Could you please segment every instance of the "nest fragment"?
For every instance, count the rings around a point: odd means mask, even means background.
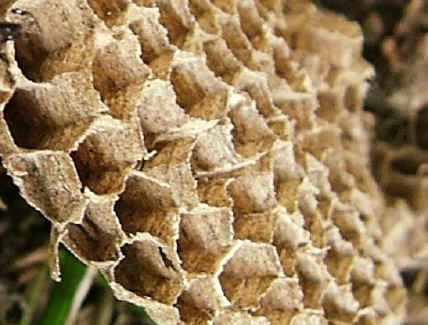
[[[384,208],[383,198],[369,171],[369,138],[373,120],[360,108],[373,70],[360,56],[362,37],[358,25],[322,11],[308,1],[132,0],[108,1],[38,1],[19,0],[12,3],[29,15],[16,16],[9,7],[5,18],[21,23],[25,34],[14,44],[3,45],[5,59],[0,67],[1,92],[0,149],[5,166],[25,199],[53,223],[51,240],[53,276],[59,277],[56,249],[61,242],[85,263],[96,266],[106,277],[118,298],[143,306],[155,322],[166,324],[398,324],[404,316],[405,293],[397,269],[378,243],[382,236],[379,220]]]

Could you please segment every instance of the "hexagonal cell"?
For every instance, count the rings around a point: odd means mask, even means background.
[[[106,261],[116,261],[119,256],[118,249],[115,245],[113,237],[108,234],[102,232],[102,230],[98,228],[96,224],[83,220],[83,224],[76,225],[71,223],[67,227],[67,236],[64,240],[67,246],[73,250],[79,256],[87,261],[105,262]]]
[[[273,210],[260,213],[247,214],[241,215],[235,215],[233,227],[234,226],[235,238],[240,239],[246,239],[250,240],[254,242],[258,242],[271,243],[273,239],[274,230],[278,221],[280,217],[277,210]]]
[[[279,203],[286,208],[289,213],[294,213],[292,212],[298,211],[298,203],[299,187],[301,183],[301,179],[295,179],[293,180],[283,181],[276,185],[275,190],[276,197]]]
[[[227,46],[226,42],[222,39],[216,39],[214,40],[210,40],[204,43],[204,51],[206,55],[207,61],[206,63],[209,69],[214,72],[214,74],[225,82],[229,84],[233,84],[235,74],[239,72],[242,68],[242,63],[238,61],[230,50]]]
[[[234,81],[234,86],[240,90],[247,92],[251,99],[255,101],[257,110],[267,119],[274,118],[282,115],[280,108],[276,107],[273,99],[273,95],[270,89],[270,84],[268,79],[267,74],[259,72],[251,71],[247,69],[243,69],[235,76]]]
[[[111,1],[101,0],[88,0],[88,4],[101,20],[103,20],[106,25],[110,27],[123,24],[125,23],[126,13],[130,3],[129,0],[117,0]]]
[[[76,151],[71,154],[74,161],[82,183],[92,191],[98,194],[113,193],[121,191],[125,177],[131,167],[135,165],[137,161],[143,157],[145,153],[145,149],[136,124],[139,122],[135,120],[131,123],[123,123],[106,115],[96,120],[89,133],[79,145]]]
[[[370,162],[365,156],[366,155],[349,153],[344,156],[344,159],[346,164],[344,173],[348,173],[352,175],[355,181],[355,187],[361,191],[366,193],[373,197],[378,197],[381,195],[379,191],[379,186],[373,178],[370,168],[361,168],[361,166],[368,166]]]
[[[140,58],[141,52],[140,44],[134,34],[130,30],[119,31],[110,38],[98,40],[96,52],[92,65],[92,70],[94,86],[100,93],[102,100],[108,105],[113,116],[120,118],[128,118],[140,97],[141,86],[150,75],[151,71],[143,62]]]
[[[177,129],[181,127],[189,121],[190,117],[186,115],[184,111],[176,102],[176,96],[171,83],[170,82],[157,79],[157,80],[146,82],[141,92],[141,96],[138,108],[138,114],[140,118],[142,129],[145,137],[145,141],[149,149],[154,148],[154,143],[158,135],[164,134]]]
[[[323,156],[327,150],[334,151],[330,149],[332,148],[337,151],[337,158],[344,160],[344,156],[340,155],[342,147],[340,135],[341,130],[338,128],[331,125],[321,128],[313,132],[309,132],[304,138],[302,142],[301,141],[302,150],[310,153],[318,160],[324,163],[325,162],[330,168],[330,178],[336,177],[340,180],[341,175],[336,175],[334,174],[339,173],[339,169],[333,167],[332,165],[339,162],[332,157],[331,160],[326,160]],[[340,173],[344,170],[340,169]],[[339,192],[341,190],[336,190]],[[331,161],[331,165],[329,164]]]
[[[159,22],[167,29],[170,42],[180,48],[182,46],[186,39],[187,34],[191,31],[193,23],[193,17],[190,13],[188,6],[188,2],[185,0],[178,0],[172,2],[168,0],[133,0],[136,4],[149,7],[158,7],[160,12],[160,17]]]
[[[87,27],[96,25],[90,9],[79,1],[73,0],[60,0],[53,3],[42,0],[31,1],[31,5],[23,0],[14,2],[14,7],[19,8],[19,12],[12,12],[11,18],[23,26],[23,31],[21,36],[15,43],[17,63],[26,77],[34,81],[46,81],[59,74],[68,71],[82,70],[85,65],[89,64],[93,54],[93,38],[94,28]],[[62,14],[50,14],[59,10]]]
[[[99,97],[88,77],[80,73],[67,73],[54,78],[50,84],[27,84],[21,88],[17,88],[12,98],[5,107],[4,116],[15,143],[20,147],[31,149],[71,150],[90,127],[97,115],[106,110],[105,106],[100,104]]]
[[[305,153],[305,166],[306,172],[308,179],[313,186],[319,191],[315,194],[318,202],[329,201],[334,195],[329,182],[328,177],[330,172],[328,168],[309,153]]]
[[[273,72],[275,64],[272,58],[269,54],[255,50],[246,35],[241,28],[241,24],[239,20],[239,16],[227,16],[229,17],[222,16],[220,20],[222,31],[222,37],[226,42],[228,47],[236,58],[245,66],[249,69],[255,71]]]
[[[242,2],[237,2],[237,9],[240,19],[240,23],[242,30],[250,41],[255,49],[267,50],[266,43],[266,25],[264,20],[260,16],[256,6],[254,0],[250,1]]]
[[[234,212],[240,214],[257,213],[272,209],[276,206],[277,202],[275,196],[272,171],[273,167],[273,161],[271,155],[267,155],[262,157],[252,166],[245,168],[241,171],[241,174],[234,179],[229,187],[229,191],[234,203]]]
[[[363,239],[362,238],[366,232],[366,229],[364,224],[360,218],[360,214],[353,209],[346,209],[336,208],[333,213],[332,218],[334,222],[340,231],[342,236],[347,240],[351,242],[355,247],[360,247],[362,243]]]
[[[156,147],[157,154],[145,163],[143,170],[146,174],[156,179],[169,185],[174,199],[180,207],[190,211],[200,203],[197,194],[197,183],[190,165],[190,159],[192,151],[194,147],[194,139],[186,137],[181,138],[179,135],[178,139],[162,142]]]
[[[275,45],[273,45],[273,58],[274,62],[275,72],[277,76],[285,80],[292,90],[293,88],[293,83],[291,78],[296,78],[295,73],[297,71],[292,71],[297,68],[293,65],[293,61],[289,60],[290,56],[290,49],[288,44],[283,38],[276,36],[277,41]]]
[[[191,13],[193,14],[204,31],[208,33],[217,34],[220,29],[217,20],[216,12],[212,4],[207,0],[189,0],[189,8]]]
[[[220,266],[221,261],[231,248],[233,236],[232,219],[232,214],[230,210],[225,208],[199,207],[190,213],[181,215],[179,239],[177,243],[178,247],[178,252],[183,264],[183,269],[189,272],[196,273],[206,272],[210,273],[214,273]]]
[[[358,300],[362,308],[372,305],[372,292],[375,288],[376,284],[375,270],[375,266],[373,262],[368,258],[356,257],[352,266],[351,277],[353,296]]]
[[[198,137],[192,154],[192,166],[196,173],[213,172],[220,171],[229,169],[243,162],[243,160],[240,155],[236,152],[232,140],[232,126],[230,125],[219,124],[217,125]]]
[[[200,202],[211,206],[218,207],[227,207],[231,208],[233,203],[227,192],[227,188],[231,180],[220,177],[198,177],[198,194]]]
[[[138,38],[141,45],[142,55],[142,59],[146,64],[150,64],[160,57],[169,53],[172,53],[176,50],[174,46],[170,44],[168,37],[168,32],[164,26],[159,22],[160,18],[160,14],[158,8],[150,8],[143,7],[139,8],[133,8],[130,14],[130,24],[129,26],[131,30]]]
[[[125,234],[121,231],[121,227],[116,217],[113,212],[113,207],[116,197],[101,196],[97,196],[91,193],[85,193],[90,197],[90,201],[87,207],[82,221],[78,224],[70,224],[66,226],[67,232],[62,241],[79,256],[88,261],[109,261],[113,263],[119,258],[119,246],[125,238]]]
[[[251,44],[241,29],[240,25],[239,18],[235,16],[229,16],[231,17],[225,18],[221,21],[222,25],[223,38],[226,42],[228,47],[232,52],[237,59],[243,64],[247,66],[252,57],[252,53],[253,49]]]
[[[114,271],[115,281],[127,289],[141,296],[145,297],[149,296],[154,299],[165,304],[173,305],[180,294],[184,287],[183,277],[176,269],[176,265],[169,261],[174,258],[167,254],[164,247],[159,246],[159,243],[149,236],[143,236],[142,238],[130,244],[125,245],[121,249],[124,256]]]
[[[355,178],[351,174],[346,171],[346,162],[343,156],[339,150],[330,150],[322,156],[322,160],[316,159],[320,161],[327,166],[329,171],[328,178],[332,191],[339,193],[351,190],[353,188],[358,186],[355,183]],[[339,169],[341,170],[339,173]]]
[[[274,244],[278,249],[285,248],[289,250],[295,250],[306,245],[310,243],[310,232],[304,226],[304,217],[298,210],[292,214],[286,212],[288,211],[282,208],[277,211],[279,218],[277,223],[276,223],[273,241]]]
[[[328,252],[326,256],[326,263],[329,273],[333,275],[336,279],[339,284],[344,284],[348,282],[350,277],[354,260],[356,253],[351,243],[348,242],[341,237],[338,228],[330,228],[327,232],[326,237],[329,248]]]
[[[358,301],[356,301],[352,294],[352,290],[350,285],[337,286],[336,284],[332,282],[327,289],[323,298],[323,307],[327,316],[329,320],[346,322],[351,323],[355,320],[360,307]]]
[[[303,293],[296,279],[278,278],[280,279],[275,280],[265,294],[260,298],[261,308],[254,314],[268,318],[272,325],[288,324],[292,317],[298,312],[303,310]]]
[[[242,176],[236,181],[231,183],[230,192],[234,201],[234,208],[241,213],[256,213],[273,208],[276,202],[275,195],[273,190],[272,177],[271,173],[255,174],[249,173]]]
[[[323,216],[318,210],[314,210],[314,212],[306,211],[302,208],[301,210],[305,220],[304,228],[308,230],[311,234],[311,240],[313,246],[321,249],[326,247],[325,221]],[[317,198],[314,198],[315,203]]]
[[[304,304],[305,308],[319,309],[322,305],[322,300],[331,278],[326,268],[321,261],[324,259],[321,253],[315,254],[303,252],[304,253],[298,253],[297,258],[297,264],[296,266],[300,284],[301,284],[304,295]]]
[[[120,194],[119,199],[116,203],[114,208],[123,229],[127,234],[134,234],[138,232],[148,232],[168,243],[174,242],[178,235],[178,211],[177,204],[173,198],[170,187],[166,184],[161,182],[142,173],[134,172],[127,179],[125,185],[125,190]]]
[[[196,308],[198,307],[193,306],[191,302],[186,301],[190,299],[185,292],[178,300],[177,304],[176,304],[180,311],[181,320],[189,324],[209,324],[209,322],[213,317],[213,312],[209,310],[201,309]],[[206,295],[205,291],[202,295]]]
[[[360,28],[356,22],[346,21],[343,17],[323,14],[323,13],[318,16],[319,25],[314,30],[311,24],[307,24],[307,20],[310,16],[310,10],[304,10],[303,6],[311,6],[306,3],[302,5],[301,11],[287,25],[286,34],[286,41],[292,40],[296,47],[301,51],[316,53],[327,62],[332,64],[333,67],[347,67],[353,60],[353,54],[360,53],[362,44],[361,39]],[[371,69],[366,62],[357,62],[367,68]],[[311,74],[312,79],[317,79]]]
[[[259,153],[269,151],[272,147],[276,138],[275,136],[268,126],[262,115],[257,110],[254,102],[243,100],[241,103],[232,108],[229,114],[234,127],[232,132],[233,136],[234,146],[239,154],[245,157],[250,157]]]
[[[208,322],[214,318],[218,309],[229,306],[229,304],[222,292],[221,287],[217,279],[210,277],[201,277],[191,280],[189,285],[179,298],[177,304],[178,308],[180,309],[182,320],[189,324],[208,324]]]
[[[294,92],[291,92],[287,94],[281,94],[280,98],[276,97],[275,103],[283,113],[287,115],[290,119],[296,123],[295,126],[297,131],[309,130],[314,127],[317,116],[315,113],[318,107],[317,101],[311,94]]]
[[[191,116],[206,119],[217,119],[225,116],[227,109],[227,104],[228,90],[225,84],[224,84],[215,77],[214,73],[209,70],[200,58],[184,53],[175,56],[170,78],[173,85],[177,98],[177,103]]]
[[[79,222],[83,216],[87,204],[87,200],[81,193],[81,185],[72,161],[68,155],[61,152],[42,151],[32,153],[11,155],[5,159],[4,163],[7,167],[15,183],[20,189],[21,195],[32,205],[36,207],[48,219],[54,223],[58,223]]]
[[[225,295],[232,304],[238,308],[245,308],[258,307],[260,303],[259,301],[260,297],[270,286],[275,279],[283,274],[279,259],[274,246],[254,243],[247,241],[239,242],[237,249],[225,264],[219,278]]]

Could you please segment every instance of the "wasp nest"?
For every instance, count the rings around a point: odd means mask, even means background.
[[[379,216],[384,212],[383,197],[369,171],[369,137],[373,121],[360,107],[373,70],[360,56],[362,37],[357,24],[323,12],[307,1],[255,0],[117,0],[113,1],[93,0],[17,0],[11,8],[4,5],[5,20],[22,24],[22,37],[4,45],[0,65],[1,97],[0,146],[3,162],[25,199],[52,222],[51,244],[53,277],[59,277],[56,248],[62,243],[87,264],[95,265],[108,279],[117,297],[142,306],[158,324],[273,324],[399,324],[403,318],[405,294],[397,268],[379,244],[382,238]]]

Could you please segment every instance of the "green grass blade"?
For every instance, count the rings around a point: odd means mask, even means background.
[[[63,325],[68,314],[69,313],[76,290],[86,271],[87,266],[77,260],[73,255],[64,249],[60,249],[60,258],[62,278],[61,282],[55,283],[51,291],[48,303],[37,323],[39,325]]]

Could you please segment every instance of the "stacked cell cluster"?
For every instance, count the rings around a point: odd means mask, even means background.
[[[383,234],[378,220],[385,210],[383,196],[370,172],[369,147],[373,118],[361,108],[373,70],[360,56],[362,38],[359,25],[323,12],[308,1],[252,0],[83,0],[18,0],[2,7],[5,19],[22,25],[22,36],[13,43],[4,44],[0,65],[0,151],[3,163],[25,199],[52,222],[51,240],[52,274],[59,278],[57,250],[61,243],[87,264],[93,265],[105,275],[118,298],[143,306],[157,324],[269,325],[290,324],[400,324],[404,314],[405,292],[396,266],[380,245]]]

